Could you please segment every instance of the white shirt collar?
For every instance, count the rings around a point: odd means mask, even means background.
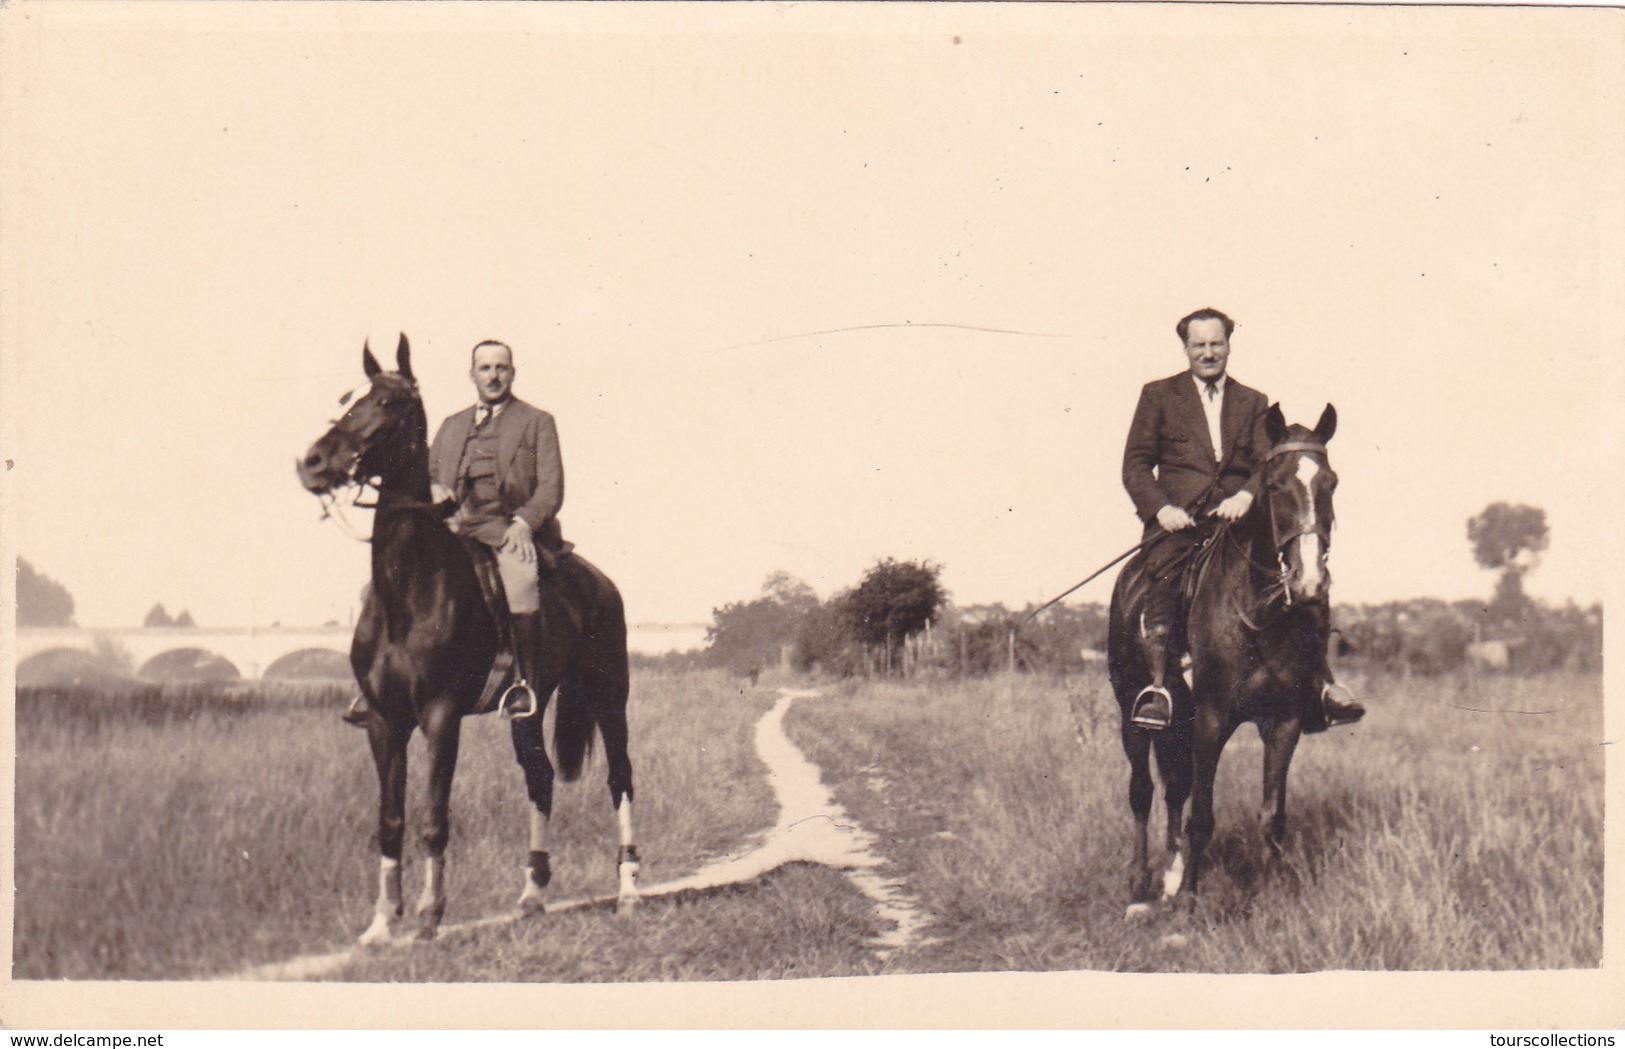
[[[1190,374],[1194,382],[1199,395],[1205,398],[1206,394],[1207,381],[1192,373]],[[1225,391],[1228,377],[1226,373],[1221,375],[1218,379],[1214,380],[1214,385],[1221,397],[1222,397]]]

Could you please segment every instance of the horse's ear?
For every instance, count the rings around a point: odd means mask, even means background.
[[[381,366],[371,352],[369,343],[364,342],[363,363],[364,373],[369,380],[377,376],[382,370]]]
[[[396,357],[398,372],[407,380],[416,382],[411,372],[410,357],[410,346],[407,338],[403,331],[400,336]]]
[[[1264,419],[1266,434],[1271,444],[1278,444],[1286,438],[1288,427],[1278,402],[1270,405]]]
[[[1331,440],[1336,430],[1337,420],[1336,408],[1328,402],[1312,434],[1319,443],[1324,444]]]

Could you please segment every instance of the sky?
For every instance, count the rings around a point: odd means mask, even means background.
[[[82,626],[132,626],[158,601],[209,626],[347,621],[368,571],[367,548],[336,527],[297,483],[292,465],[358,382],[364,340],[387,361],[404,331],[432,422],[472,402],[467,351],[486,337],[515,347],[518,395],[556,415],[566,468],[565,534],[619,583],[632,621],[700,621],[785,570],[829,596],[883,556],[932,559],[957,603],[1050,599],[1139,539],[1119,475],[1123,441],[1140,385],[1184,368],[1174,321],[1210,304],[1237,318],[1230,372],[1307,425],[1335,402],[1338,531],[1330,555],[1336,601],[1488,596],[1494,576],[1473,564],[1465,521],[1495,500],[1544,507],[1552,546],[1526,585],[1543,601],[1602,601],[1614,582],[1608,482],[1619,473],[1621,205],[1621,49],[1617,20],[1598,10],[1018,5],[359,5],[8,5],[0,77],[0,378],[5,398],[5,530],[17,553],[71,590]],[[1107,600],[1108,579],[1075,600]]]

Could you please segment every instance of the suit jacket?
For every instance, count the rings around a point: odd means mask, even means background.
[[[1224,473],[1201,506],[1190,506],[1214,483],[1220,464],[1215,458],[1201,396],[1189,371],[1149,383],[1143,388],[1128,435],[1123,460],[1123,482],[1142,521],[1149,525],[1164,505],[1182,506],[1195,514],[1212,509],[1222,499],[1245,489],[1256,495],[1255,469],[1271,446],[1263,422],[1268,400],[1260,393],[1227,377],[1219,425],[1226,458]]]
[[[562,544],[562,532],[557,518],[564,496],[563,471],[555,422],[550,414],[514,397],[490,425],[496,426],[497,450],[497,479],[504,511],[528,524],[539,541],[551,549]],[[431,479],[452,492],[458,491],[458,473],[465,447],[474,425],[475,405],[447,417],[437,432],[430,450]]]

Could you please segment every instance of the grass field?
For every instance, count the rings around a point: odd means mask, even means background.
[[[221,974],[349,944],[366,924],[376,883],[376,779],[363,734],[338,720],[346,692],[335,685],[145,687],[137,692],[23,690],[18,705],[14,974],[19,978],[182,978]],[[721,675],[658,676],[639,675],[629,713],[638,790],[637,818],[646,881],[686,875],[707,859],[736,848],[774,820],[775,810],[752,746],[753,727],[773,697],[746,693]],[[503,912],[517,899],[526,852],[527,803],[504,723],[486,716],[467,722],[453,797],[448,923]],[[601,758],[596,753],[578,784],[560,784],[555,806],[554,890],[562,897],[614,891],[617,836]],[[408,820],[419,827],[425,765],[420,738],[414,740]],[[423,864],[414,829],[407,845],[407,889],[413,899]]]
[[[1595,676],[1365,682],[1374,709],[1366,724],[1306,739],[1294,764],[1286,864],[1269,874],[1254,866],[1260,749],[1250,728],[1237,735],[1221,767],[1213,864],[1198,914],[1128,927],[1126,772],[1103,679],[835,684],[826,700],[792,707],[787,726],[851,815],[876,835],[889,868],[934,918],[927,942],[881,963],[866,941],[879,927],[870,905],[838,871],[794,864],[747,885],[649,900],[626,922],[592,909],[457,935],[410,951],[369,954],[335,974],[340,980],[499,981],[725,980],[969,970],[1259,971],[1595,967],[1601,954],[1602,839],[1601,687]],[[147,688],[135,694],[30,689],[18,695],[15,977],[194,979],[347,946],[368,920],[375,877],[375,780],[362,734],[340,723],[341,688],[294,684]],[[748,845],[776,819],[752,730],[775,697],[717,673],[637,674],[631,713],[644,884],[660,883]],[[525,797],[503,724],[486,717],[468,723],[453,801],[449,925],[511,908],[525,852]],[[562,786],[555,818],[554,890],[561,898],[613,891],[615,834],[601,762],[595,758],[579,784]],[[421,813],[422,753],[415,743],[410,816]],[[408,843],[409,900],[422,867],[415,837]],[[1163,946],[1172,930],[1186,938],[1181,950]]]
[[[1291,770],[1286,861],[1274,870],[1262,869],[1255,815],[1260,797],[1262,747],[1250,726],[1239,731],[1224,754],[1215,794],[1218,826],[1196,915],[1164,914],[1151,929],[1124,924],[1131,823],[1116,711],[1102,676],[1063,682],[1013,677],[974,683],[871,685],[792,713],[790,729],[838,787],[837,800],[876,834],[939,922],[910,963],[915,970],[1053,970],[1255,972],[1596,967],[1602,952],[1603,778],[1601,687],[1596,676],[1352,681],[1373,702],[1366,723],[1304,739]],[[1161,794],[1153,812],[1153,842],[1161,842]],[[1185,938],[1177,949],[1164,943],[1170,932]]]

